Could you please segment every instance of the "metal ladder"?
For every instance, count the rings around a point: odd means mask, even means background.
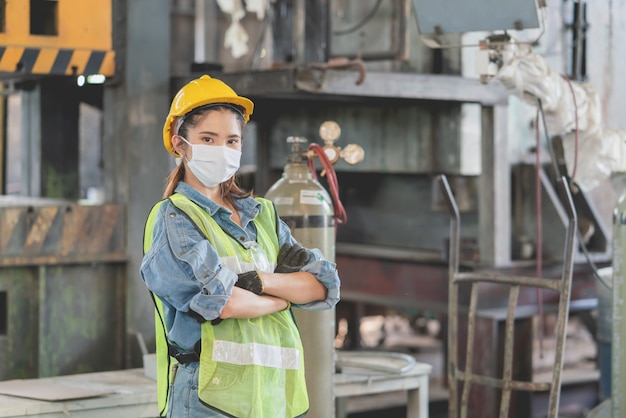
[[[505,275],[475,272],[459,272],[460,232],[460,217],[458,208],[446,176],[441,174],[438,178],[451,215],[450,229],[448,325],[448,360],[449,418],[467,418],[470,390],[473,385],[481,385],[501,390],[499,418],[508,418],[512,391],[549,391],[548,418],[556,418],[559,404],[564,351],[568,318],[573,268],[573,257],[577,227],[577,217],[566,178],[561,178],[559,182],[563,192],[563,198],[569,221],[566,233],[562,275],[560,279]],[[521,381],[512,379],[514,321],[520,286],[548,289],[559,292],[559,301],[555,333],[556,351],[552,378],[550,382]],[[481,281],[509,285],[508,304],[505,326],[504,355],[502,379],[477,374],[472,371],[476,317],[478,301],[478,285]],[[468,314],[467,343],[464,371],[458,367],[458,345],[459,285],[466,283],[471,287]],[[463,382],[463,387],[459,405],[459,382]]]

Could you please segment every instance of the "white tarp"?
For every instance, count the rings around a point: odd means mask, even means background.
[[[591,85],[587,83],[569,82],[551,68],[542,57],[534,52],[529,44],[511,43],[499,48],[503,64],[495,76],[509,93],[516,95],[531,106],[538,106],[537,99],[541,100],[546,119],[546,123],[550,136],[562,135],[565,158],[569,175],[574,175],[573,179],[583,190],[590,190],[615,172],[626,172],[626,130],[614,130],[603,127],[603,122],[600,99]],[[576,153],[576,142],[575,137],[576,125],[578,125],[578,150]]]

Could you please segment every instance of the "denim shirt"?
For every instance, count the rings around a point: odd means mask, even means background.
[[[234,272],[222,266],[219,255],[209,242],[190,220],[168,200],[160,206],[153,230],[153,245],[144,257],[139,271],[146,285],[163,303],[164,321],[168,334],[168,340],[183,350],[191,350],[201,337],[200,324],[190,311],[194,312],[206,320],[212,320],[219,316],[232,292],[237,276]],[[252,221],[259,213],[261,204],[252,198],[234,200],[241,219],[241,227],[230,219],[231,211],[217,204],[184,182],[179,182],[175,192],[184,195],[205,210],[225,232],[242,242],[256,241],[256,229]],[[315,276],[327,289],[326,300],[295,306],[306,309],[320,310],[333,308],[340,299],[340,283],[335,263],[324,259],[319,249],[312,249],[316,260],[300,269]],[[278,232],[279,247],[286,243],[296,243],[289,228],[283,221],[279,219]]]

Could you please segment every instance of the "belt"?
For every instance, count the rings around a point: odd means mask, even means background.
[[[176,353],[173,357],[181,364],[186,364],[190,363],[197,362],[200,360],[200,356],[198,353],[194,352],[186,352],[184,353]]]
[[[181,364],[186,364],[200,361],[201,341],[198,341],[195,345],[193,351],[182,352],[182,353],[175,349],[172,345],[168,344],[169,355],[177,360]]]

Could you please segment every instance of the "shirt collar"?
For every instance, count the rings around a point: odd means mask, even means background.
[[[185,182],[180,181],[176,187],[175,192],[183,195],[206,210],[213,217],[219,210],[226,211],[226,209],[216,203]],[[256,217],[260,211],[261,203],[254,199],[250,198],[243,199],[236,199],[235,202],[236,207],[243,213],[242,218],[242,225],[245,226],[245,224]]]

